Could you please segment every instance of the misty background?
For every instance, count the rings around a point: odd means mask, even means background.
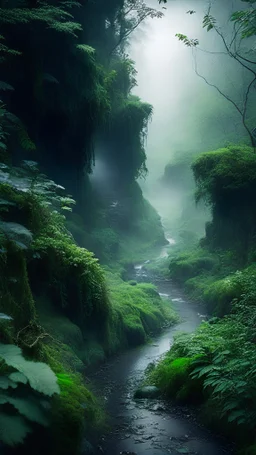
[[[158,211],[162,218],[164,226],[175,236],[175,231],[182,228],[193,231],[199,237],[203,235],[205,222],[211,216],[205,207],[196,207],[194,200],[194,182],[190,167],[194,158],[201,152],[217,149],[231,143],[238,143],[242,137],[248,142],[238,111],[214,89],[206,84],[195,72],[195,67],[210,83],[215,84],[229,96],[239,102],[243,101],[243,89],[248,75],[238,63],[226,55],[224,45],[220,37],[214,31],[208,32],[202,27],[202,20],[207,11],[209,2],[205,0],[191,0],[187,1],[171,0],[162,8],[162,3],[159,7],[164,13],[164,18],[149,20],[136,31],[130,43],[130,53],[138,72],[137,77],[138,84],[132,92],[155,107],[153,117],[149,125],[146,147],[148,174],[146,180],[141,179],[140,183],[145,195]],[[211,2],[212,12],[228,39],[232,32],[228,19],[233,11],[246,8],[242,1],[230,1],[216,0]],[[195,51],[187,47],[175,36],[178,32],[199,40],[199,46]],[[156,8],[156,0],[149,0],[147,5]],[[196,11],[192,15],[187,12]]]

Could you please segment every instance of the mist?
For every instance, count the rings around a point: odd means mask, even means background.
[[[224,53],[225,49],[220,37],[213,31],[208,33],[201,25],[208,6],[208,0],[191,0],[187,1],[168,1],[163,18],[149,21],[136,33],[131,43],[130,52],[138,72],[137,77],[138,83],[134,90],[135,94],[152,104],[154,108],[154,114],[148,130],[148,136],[146,145],[148,174],[146,181],[141,180],[140,184],[146,196],[159,212],[165,223],[172,222],[183,214],[184,206],[184,194],[188,195],[195,211],[195,215],[201,217],[198,227],[200,236],[203,232],[205,221],[211,216],[203,209],[204,215],[196,207],[191,196],[194,191],[194,185],[191,171],[190,189],[185,190],[163,180],[166,165],[182,160],[186,156],[191,156],[190,162],[201,152],[217,149],[230,142],[237,142],[245,135],[240,118],[234,107],[195,73],[195,64],[199,73],[206,77],[209,82],[218,86],[230,96],[236,96],[238,101],[242,95],[239,90],[243,85],[244,72],[239,65]],[[225,26],[225,34],[229,33],[228,19],[233,9],[244,9],[244,3],[240,1],[232,2],[214,1],[212,7],[212,13],[217,19],[220,26]],[[176,37],[177,32],[199,40],[199,45],[196,54]],[[156,2],[151,0],[148,5],[156,8]],[[195,14],[187,14],[189,10],[195,10]]]

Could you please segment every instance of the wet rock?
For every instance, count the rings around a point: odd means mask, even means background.
[[[82,441],[81,450],[81,455],[90,455],[95,453],[94,448],[90,443],[90,442],[85,439]]]
[[[151,409],[152,409],[152,411],[156,412],[161,413],[166,411],[166,409],[163,405],[159,404],[154,405]]]
[[[144,387],[137,389],[134,395],[135,400],[136,399],[155,398],[159,397],[161,393],[159,389],[157,387],[153,386],[144,386]]]
[[[185,447],[182,447],[175,450],[178,450],[176,451],[182,454],[189,454],[190,452],[189,448]]]

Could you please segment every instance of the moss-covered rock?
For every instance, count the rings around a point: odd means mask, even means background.
[[[192,381],[190,377],[192,360],[191,358],[182,357],[173,359],[173,356],[167,355],[165,359],[160,362],[148,375],[148,381],[157,387],[169,398],[177,400],[179,402],[184,402],[188,401],[193,402],[197,402],[201,400],[201,390],[197,383]]]
[[[153,398],[157,398],[159,397],[161,393],[160,389],[154,386],[145,386],[136,390],[134,394],[134,398],[137,399]]]

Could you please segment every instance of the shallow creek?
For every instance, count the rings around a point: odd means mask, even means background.
[[[110,416],[111,431],[103,437],[98,447],[98,451],[107,455],[116,455],[128,453],[134,453],[138,455],[175,455],[179,454],[220,455],[224,454],[228,455],[232,453],[231,448],[227,446],[223,440],[212,434],[200,425],[196,418],[196,413],[191,408],[181,407],[166,404],[163,400],[156,399],[146,400],[133,400],[133,394],[143,378],[145,370],[149,363],[157,361],[169,350],[175,332],[180,331],[192,332],[199,324],[203,317],[200,313],[202,309],[184,298],[179,290],[174,287],[170,281],[156,281],[159,293],[172,301],[175,309],[180,316],[181,322],[175,326],[166,329],[149,344],[127,351],[112,359],[91,377],[97,392],[102,398],[106,404],[106,408]],[[139,282],[147,278],[141,265],[136,267],[136,276]]]

